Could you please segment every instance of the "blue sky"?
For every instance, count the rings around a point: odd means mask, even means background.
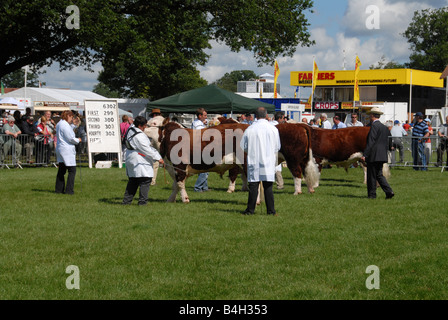
[[[305,13],[311,24],[309,28],[312,39],[316,41],[316,45],[310,48],[298,47],[293,57],[277,57],[281,73],[278,80],[281,86],[281,95],[285,97],[293,97],[295,88],[289,85],[289,76],[291,71],[302,71],[311,70],[313,57],[321,71],[328,70],[342,70],[345,52],[346,70],[354,69],[354,63],[356,55],[360,57],[362,64],[361,69],[368,69],[370,65],[375,64],[384,56],[387,61],[406,62],[410,54],[409,45],[401,34],[405,31],[411,21],[415,11],[430,8],[438,8],[448,5],[448,0],[423,0],[419,1],[393,0],[315,0],[313,9],[314,13],[309,12]],[[212,43],[213,48],[209,52],[211,56],[209,62],[204,66],[199,67],[202,76],[210,83],[222,77],[225,73],[237,70],[252,70],[258,75],[265,73],[274,73],[273,66],[258,67],[252,53],[243,51],[238,53],[233,53],[224,45],[217,43]],[[71,71],[59,72],[56,66],[52,66],[41,78],[49,87],[58,88],[68,88],[80,90],[91,90],[97,82],[96,78],[101,69],[101,65],[96,65],[94,74],[77,67]],[[379,29],[366,28],[366,21],[371,17],[371,13],[366,12],[367,7],[374,5],[378,10]],[[304,90],[303,95],[310,95]]]

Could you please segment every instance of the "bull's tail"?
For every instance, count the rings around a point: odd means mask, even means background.
[[[305,168],[305,180],[307,185],[310,192],[314,192],[314,188],[318,186],[320,175],[317,163],[315,161],[312,150],[310,147],[309,152],[309,158],[307,164]]]
[[[383,166],[383,173],[384,177],[388,180],[390,179],[391,175],[390,167],[389,167],[388,163],[384,163]]]

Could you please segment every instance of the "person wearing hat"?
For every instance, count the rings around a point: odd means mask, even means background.
[[[25,140],[25,145],[24,145],[26,153],[26,161],[31,164],[34,163],[33,158],[32,160],[34,145],[35,147],[34,139],[35,141],[35,137],[39,135],[39,131],[35,125],[34,124],[34,117],[30,115],[24,118],[25,120],[22,125],[22,129],[23,129],[22,133],[26,135]]]
[[[400,163],[404,162],[404,149],[402,139],[403,136],[407,136],[407,133],[405,129],[400,125],[400,121],[395,119],[394,124],[394,125],[391,130],[392,142],[392,146],[393,150],[391,152],[391,161],[393,165],[396,163],[396,152],[395,152],[398,148],[400,159]]]
[[[416,112],[414,120],[414,124],[412,132],[412,152],[413,158],[414,170],[418,171],[420,169],[423,171],[427,171],[425,150],[425,146],[426,138],[430,136],[429,129],[427,124],[424,120],[423,114],[420,112]]]
[[[3,146],[3,153],[2,157],[1,162],[3,162],[5,157],[7,156],[10,150],[12,155],[13,161],[13,165],[16,166],[19,164],[19,159],[22,152],[22,146],[18,138],[21,133],[21,131],[15,123],[16,119],[12,116],[8,116],[8,121],[3,127],[3,132],[6,136],[5,138],[5,142]]]
[[[161,110],[157,108],[153,109],[152,110],[149,116],[151,117],[149,118],[153,118],[157,116],[161,116]]]
[[[367,137],[367,141],[362,160],[367,163],[367,181],[368,199],[375,199],[376,197],[377,182],[385,193],[386,195],[386,199],[391,199],[394,195],[394,193],[383,174],[383,165],[388,162],[388,153],[390,142],[390,138],[391,134],[389,129],[378,120],[383,113],[379,108],[375,107],[368,112],[370,116],[371,126]]]

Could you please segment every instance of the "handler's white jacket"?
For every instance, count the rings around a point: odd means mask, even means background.
[[[136,130],[140,134],[137,134],[131,139],[128,141],[134,150],[126,149],[126,170],[127,176],[132,178],[151,177],[151,179],[154,175],[153,166],[153,162],[161,159],[160,154],[150,145],[150,141],[147,135],[138,128],[133,126],[132,128]],[[134,134],[131,130],[129,133],[129,138]]]
[[[281,147],[278,129],[274,126],[264,119],[260,119],[245,130],[243,137],[240,143],[241,148],[247,153],[247,161],[248,181],[251,182],[266,181],[275,182],[275,170],[277,159],[277,154]]]
[[[56,126],[56,135],[57,139],[56,143],[56,154],[58,163],[63,162],[67,166],[76,166],[76,152],[75,145],[79,144],[79,140],[76,136],[72,128],[68,122],[64,120],[60,120]]]

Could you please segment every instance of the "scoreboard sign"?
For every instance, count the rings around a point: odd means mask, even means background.
[[[85,112],[84,112],[86,124],[87,138],[89,157],[89,162],[91,167],[91,163],[90,159],[91,153],[118,153],[120,165],[121,168],[121,146],[120,127],[118,107],[118,102],[115,100],[85,100]]]

